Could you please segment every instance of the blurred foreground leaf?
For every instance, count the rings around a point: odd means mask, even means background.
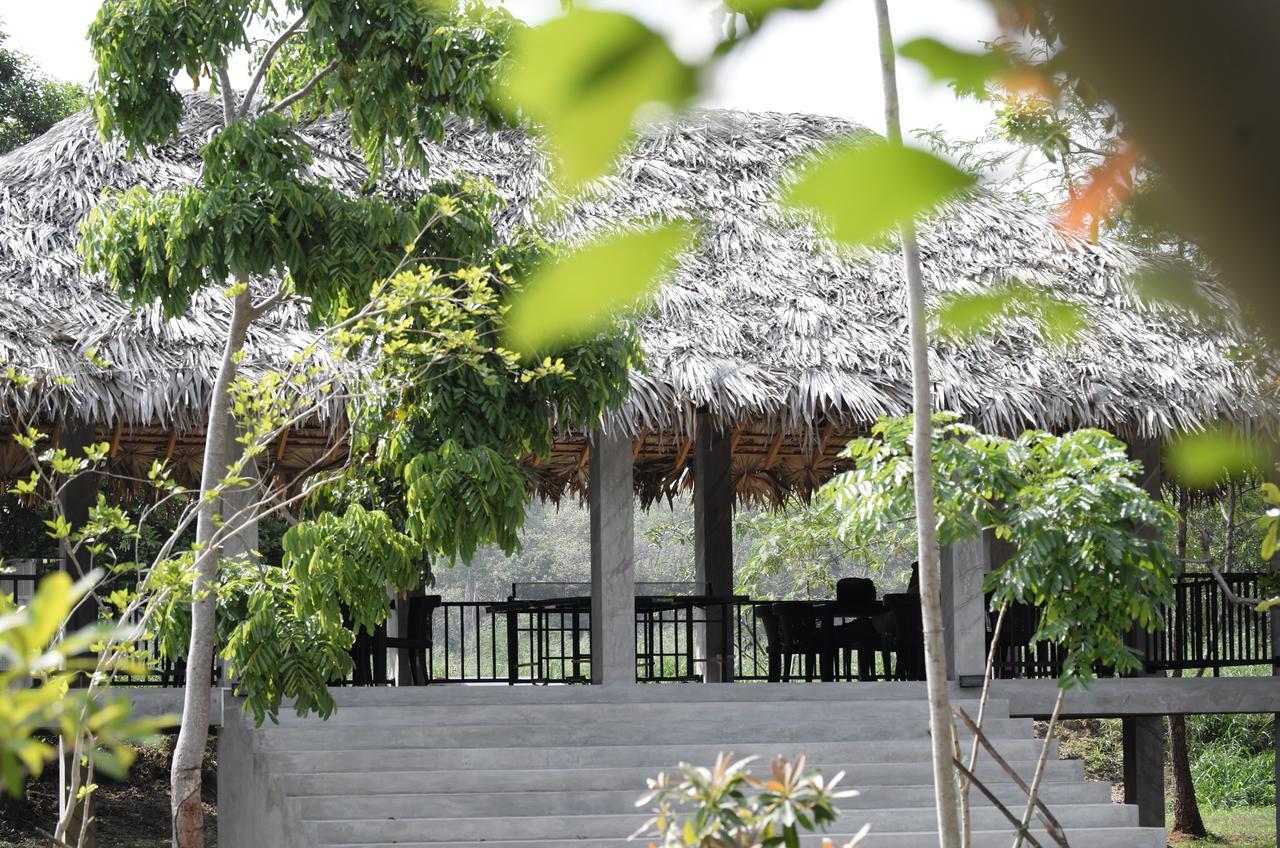
[[[569,188],[603,174],[628,140],[637,110],[652,103],[678,108],[696,92],[696,72],[673,54],[665,40],[632,17],[624,13],[584,10],[573,12],[520,33],[513,48],[513,59],[500,85],[507,105],[544,128],[558,160],[557,178]]]
[[[784,196],[784,204],[790,207],[813,210],[825,222],[833,238],[848,245],[865,244],[876,241],[900,225],[928,211],[973,185],[973,177],[934,155],[919,149],[892,145],[882,139],[868,140],[858,139],[843,144],[801,166],[796,179]]]
[[[1192,488],[1204,488],[1214,486],[1232,478],[1258,473],[1267,467],[1270,461],[1267,451],[1260,443],[1232,432],[1227,427],[1214,427],[1201,432],[1185,434],[1170,443],[1167,449],[1167,462],[1180,483]]]
[[[958,340],[967,340],[989,331],[1001,321],[1021,317],[1035,321],[1046,339],[1055,344],[1067,344],[1077,339],[1088,323],[1081,306],[1061,299],[1037,287],[1016,282],[981,292],[945,295],[935,315],[941,335]]]
[[[606,324],[617,310],[628,306],[654,287],[671,267],[676,254],[687,247],[693,235],[693,228],[687,224],[670,224],[647,230],[615,234],[585,245],[560,260],[535,272],[515,301],[508,316],[508,347],[526,353],[539,351],[551,344],[589,336]]]
[[[959,95],[982,96],[989,81],[1010,71],[1012,66],[1007,54],[999,50],[972,52],[958,50],[932,38],[917,38],[900,46],[898,51],[901,56],[924,66],[934,80],[949,83]]]

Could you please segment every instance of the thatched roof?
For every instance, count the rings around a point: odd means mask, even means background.
[[[640,322],[648,371],[634,375],[627,406],[607,424],[636,435],[641,485],[651,494],[674,485],[686,462],[694,412],[706,408],[733,433],[743,494],[803,490],[830,473],[841,442],[881,416],[908,410],[910,378],[900,261],[894,248],[840,255],[807,222],[783,214],[774,202],[777,179],[791,163],[834,138],[866,131],[837,119],[800,115],[707,111],[650,128],[612,176],[575,204],[551,234],[575,240],[646,216],[704,221],[703,239],[657,296],[652,312]],[[1139,304],[1127,281],[1145,260],[1131,248],[1103,238],[1096,245],[1062,235],[1048,213],[987,191],[954,204],[921,228],[922,256],[931,297],[1011,279],[1044,286],[1084,308],[1092,328],[1078,345],[1056,348],[1028,322],[1014,322],[972,343],[935,342],[932,364],[938,407],[958,410],[984,430],[1012,433],[1033,425],[1058,430],[1096,424],[1126,436],[1161,437],[1221,420],[1249,429],[1274,429],[1278,407],[1274,362],[1243,354],[1249,339]],[[227,306],[215,292],[199,299],[188,317],[165,321],[156,309],[132,312],[99,281],[82,277],[74,248],[79,222],[106,187],[175,187],[197,178],[200,146],[217,125],[220,109],[199,95],[190,95],[181,138],[144,159],[98,139],[88,114],[76,115],[0,161],[0,358],[44,379],[38,392],[21,392],[0,380],[0,405],[38,411],[42,418],[89,417],[128,446],[135,431],[173,450],[174,434],[194,445],[208,397]],[[488,177],[511,202],[502,226],[530,219],[530,201],[546,189],[545,162],[525,134],[455,124],[433,153],[434,179],[461,172]],[[367,175],[338,120],[322,120],[302,133],[320,151],[315,176],[354,190]],[[252,372],[280,363],[311,339],[296,310],[281,310],[253,332],[245,365]],[[575,486],[586,467],[580,439],[568,433],[551,461],[534,469],[548,495]],[[383,183],[388,192],[413,192],[422,185],[415,175],[392,173]],[[322,409],[310,436],[318,439],[342,411]],[[97,370],[83,358],[86,347],[98,348],[115,365]]]

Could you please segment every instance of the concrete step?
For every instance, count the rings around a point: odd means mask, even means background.
[[[433,771],[566,768],[630,767],[669,769],[682,762],[713,764],[720,752],[731,752],[737,757],[755,755],[762,758],[807,756],[811,762],[879,764],[928,763],[930,755],[929,739],[833,741],[817,737],[792,741],[769,741],[749,740],[736,743],[653,743],[632,745],[488,747],[412,747],[408,745],[337,750],[327,750],[321,739],[312,750],[276,751],[264,754],[267,767],[274,773],[299,773],[310,774],[359,771]],[[1028,761],[1038,758],[1042,742],[1030,738],[1002,740],[997,744],[1005,759]],[[1057,758],[1057,741],[1050,743],[1051,758]]]
[[[646,786],[645,781],[663,771],[675,771],[671,763],[660,766],[597,768],[462,770],[434,771],[347,771],[281,775],[282,784],[288,796],[329,795],[362,796],[403,793],[423,794],[485,792],[623,790],[640,791]],[[932,782],[932,768],[930,762],[908,763],[838,763],[814,762],[810,759],[807,766],[829,776],[846,771],[845,783],[858,789],[864,783],[880,787],[926,785]],[[1044,782],[1082,782],[1082,760],[1055,760],[1047,764]],[[988,758],[979,761],[978,773],[979,779],[994,781],[1005,779],[1001,770]],[[1034,771],[1035,761],[1018,759],[1010,765],[1028,780]],[[759,773],[767,768],[767,760],[761,760],[749,770]],[[1109,784],[1099,784],[1109,792]]]
[[[319,795],[295,798],[293,802],[300,816],[309,821],[385,818],[451,819],[492,816],[517,817],[623,814],[633,813],[644,790],[642,786],[619,790],[555,791],[549,787],[541,791],[493,791],[423,794],[341,795]],[[911,808],[918,814],[932,811],[934,803],[933,785],[895,786],[859,786],[856,781],[847,778],[838,785],[842,789],[858,789],[858,795],[836,799],[836,806],[853,818],[867,810],[885,808]],[[1104,783],[1059,782],[1042,785],[1042,798],[1055,810],[1072,805],[1110,803],[1110,786]],[[1001,801],[1021,813],[1027,797],[1016,785],[1007,782],[987,784]],[[974,791],[972,801],[974,808],[991,806],[990,801]]]
[[[1166,848],[1166,835],[1164,829],[1154,828],[1068,828],[1067,836],[1072,845],[1081,848]],[[645,843],[616,838],[604,839],[492,841],[484,843],[484,848],[631,848]],[[891,833],[870,833],[859,848],[937,848],[938,838],[936,831],[906,831]],[[442,842],[398,841],[367,843],[322,843],[328,848],[441,848],[477,848],[477,842]],[[973,831],[973,848],[1008,848],[1012,840],[1012,829]],[[837,823],[837,828],[828,834],[804,834],[800,844],[806,848],[819,848],[828,837],[838,846],[849,840],[855,832],[845,830],[843,823]],[[1042,830],[1035,829],[1043,844],[1049,844]]]
[[[928,718],[928,702],[904,700],[871,700],[844,702],[828,700],[799,701],[795,703],[726,701],[664,701],[606,704],[399,704],[342,706],[326,721],[313,716],[301,717],[291,712],[280,716],[279,727],[310,727],[391,726],[395,727],[432,726],[455,722],[491,725],[556,725],[589,721],[609,721],[616,722],[721,720],[727,716],[744,720],[768,720],[784,713],[788,720],[833,720],[841,716],[856,717],[858,721],[878,719]],[[988,719],[1008,719],[1008,701],[999,701],[988,704]],[[958,703],[976,716],[977,702]]]
[[[435,684],[423,687],[331,687],[330,693],[341,710],[344,706],[449,704],[537,704],[657,703],[713,701],[726,702],[784,702],[788,704],[812,701],[868,702],[885,700],[927,702],[926,685],[922,682],[879,681],[870,683],[828,682],[777,684],[760,683],[662,684],[612,687],[608,686],[472,684]],[[953,686],[951,692],[953,701],[977,703],[981,691],[974,689],[960,689]]]
[[[356,727],[347,732],[320,723],[265,727],[256,731],[258,750],[266,752],[319,750],[334,751],[404,747],[434,749],[492,747],[595,746],[604,747],[649,744],[693,744],[714,738],[722,747],[750,743],[809,741],[907,740],[928,738],[929,724],[926,715],[865,719],[851,715],[843,720],[837,715],[823,721],[755,720],[728,715],[719,720],[671,721],[659,719],[630,722],[596,721],[535,726],[444,723],[434,726],[386,727]],[[983,725],[987,736],[994,740],[1030,737],[1032,724],[1029,719],[990,719]]]
[[[550,815],[511,817],[411,818],[370,818],[309,822],[317,840],[323,844],[363,844],[413,841],[429,844],[435,842],[491,842],[505,840],[565,840],[627,837],[646,824],[649,818],[646,813],[608,815]],[[1061,805],[1053,811],[1064,828],[1131,828],[1137,826],[1136,808],[1109,804]],[[910,832],[920,828],[922,813],[920,808],[880,808],[856,811],[842,817],[841,826],[852,832],[868,823],[876,833]],[[970,814],[975,830],[997,830],[1009,823],[995,808],[974,807]]]

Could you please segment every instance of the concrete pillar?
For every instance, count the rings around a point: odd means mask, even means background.
[[[1163,827],[1165,823],[1164,763],[1164,745],[1165,721],[1162,715],[1122,719],[1122,744],[1125,803],[1137,805],[1140,827]],[[1158,440],[1132,439],[1129,443],[1129,454],[1144,465],[1136,483],[1154,498],[1161,498],[1163,445]],[[1139,627],[1135,627],[1130,636],[1130,644],[1141,652],[1145,650],[1147,634]],[[1144,676],[1146,672],[1140,671],[1134,676]]]
[[[986,637],[988,621],[983,583],[986,574],[992,566],[994,533],[985,531],[977,536],[944,547],[941,552],[943,581],[942,592],[948,680],[958,681],[961,686],[981,687],[986,665]]]
[[[98,473],[92,472],[78,475],[62,486],[59,499],[62,513],[73,529],[81,527],[88,521],[90,510],[97,498]],[[83,457],[83,449],[94,442],[95,428],[92,423],[70,420],[62,424],[57,445],[73,457]],[[92,815],[92,796],[87,796],[73,813],[67,833],[68,842],[81,848],[93,848],[96,844],[96,824],[91,820],[86,830],[81,824],[85,817]],[[74,740],[59,736],[59,775],[61,788],[69,786],[77,769],[81,786],[88,781],[88,770],[73,761]],[[90,570],[90,557],[84,553],[74,554],[63,541],[60,545],[60,568],[77,580]],[[93,624],[99,618],[96,603],[92,597],[85,597],[72,612],[67,623],[68,632]],[[65,815],[68,802],[67,792],[59,792],[59,818]],[[84,839],[79,837],[84,829]]]
[[[607,434],[597,430],[590,434],[589,484],[592,592],[590,622],[591,638],[591,683],[610,685],[634,685],[636,676],[635,631],[634,500],[631,440],[617,433]]]
[[[731,469],[731,447],[729,435],[718,428],[708,413],[699,412],[694,447],[694,458],[695,578],[699,585],[699,592],[706,591],[717,599],[732,598],[734,585],[733,530],[734,490]],[[731,681],[734,663],[731,631],[725,619],[733,614],[726,604],[707,607],[707,624],[699,629],[701,638],[699,655],[706,658],[704,677],[705,682]]]
[[[1140,827],[1165,827],[1164,760],[1164,743],[1165,721],[1163,716],[1142,716],[1122,719],[1123,774],[1124,778],[1124,802],[1137,806]]]

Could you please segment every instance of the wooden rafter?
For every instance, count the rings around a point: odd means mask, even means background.
[[[784,431],[779,429],[771,443],[763,465],[763,470],[767,471],[771,469],[776,462],[784,437]]]
[[[123,432],[124,424],[124,418],[122,414],[118,419],[116,426],[110,441],[110,445],[108,455],[108,459],[113,459],[117,456]]]
[[[833,422],[827,422],[822,429],[816,451],[810,461],[809,468],[814,469],[823,458],[829,441],[834,429]]]
[[[590,455],[590,444],[588,442],[584,444],[577,463],[577,468],[582,469],[586,467],[589,461]]]
[[[673,471],[678,471],[683,467],[693,444],[692,438],[686,438],[683,442],[677,454],[673,467]]]
[[[176,447],[177,437],[177,433],[176,429],[172,429],[169,434],[169,435],[164,455],[164,462],[167,463],[172,459]]]
[[[276,463],[282,461],[285,453],[290,433],[290,429],[287,427],[283,429],[277,442],[274,454]]]

